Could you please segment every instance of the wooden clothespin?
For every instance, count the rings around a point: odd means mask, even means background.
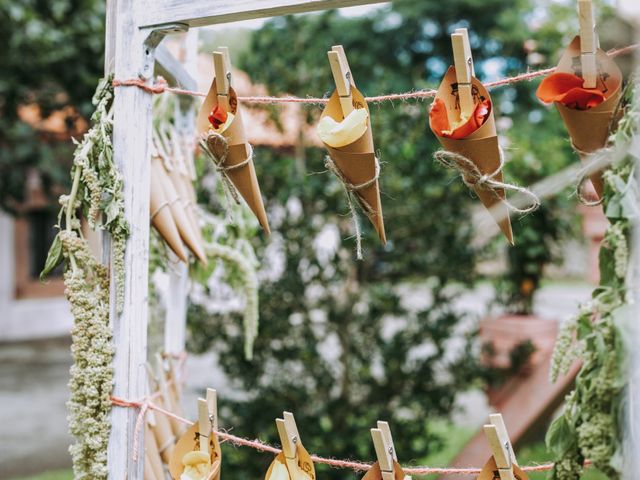
[[[381,473],[382,480],[395,480],[395,475],[394,462],[397,462],[397,456],[394,444],[388,423],[383,421],[377,421],[377,428],[372,428],[371,433],[377,458]],[[411,480],[411,477],[405,475],[405,480]]]
[[[513,468],[518,465],[516,459],[503,419],[501,414],[492,414],[490,417],[490,423],[484,426],[484,431],[491,449],[501,480],[516,480]]]
[[[354,110],[352,101],[351,86],[355,86],[344,50],[340,44],[331,48],[327,53],[334,80],[338,94],[343,114],[345,117]]]
[[[597,80],[597,73],[596,54],[598,46],[597,36],[595,30],[595,24],[592,0],[578,0],[579,29],[580,31],[581,68],[584,88],[595,88]]]
[[[456,74],[457,87],[460,106],[460,115],[461,119],[471,118],[475,107],[472,90],[472,79],[474,75],[474,68],[467,28],[458,28],[451,36],[455,70]]]
[[[220,47],[215,51],[213,52],[215,79],[216,77],[216,84],[218,104],[222,106],[228,112],[230,107],[229,100],[229,93],[231,77],[231,65],[228,47]]]
[[[276,424],[284,455],[287,460],[297,460],[297,446],[300,441],[300,437],[293,414],[289,412],[283,412],[283,419],[277,418],[276,420]]]

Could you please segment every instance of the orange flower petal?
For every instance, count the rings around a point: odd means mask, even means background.
[[[542,81],[537,90],[536,94],[539,99],[545,103],[558,102],[572,109],[585,110],[595,107],[605,100],[605,96],[603,92],[597,88],[591,89],[586,89],[582,87],[583,83],[583,79],[575,75],[562,72],[558,72],[547,77]]]
[[[436,98],[430,111],[430,125],[435,134],[442,137],[457,139],[461,139],[470,135],[483,125],[489,117],[491,110],[491,103],[489,99],[484,100],[477,104],[473,115],[463,124],[451,131],[451,127],[447,116],[446,107],[442,100]]]

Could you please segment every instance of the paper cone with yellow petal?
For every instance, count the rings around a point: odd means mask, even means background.
[[[622,73],[614,60],[599,48],[596,53],[596,61],[598,74],[596,88],[604,93],[605,99],[597,106],[584,110],[570,108],[558,102],[554,102],[563,120],[574,145],[580,154],[582,161],[586,158],[587,154],[603,148],[607,142],[611,125],[618,110],[618,106],[622,93]],[[581,76],[580,45],[580,37],[576,35],[560,59],[556,71]],[[601,172],[595,172],[590,178],[599,198],[602,198],[604,186]]]
[[[181,260],[186,263],[188,262],[187,255],[178,228],[172,215],[169,202],[162,186],[159,182],[152,180],[150,186],[150,212],[152,224],[171,249],[177,256]]]
[[[494,119],[493,104],[488,117],[481,126],[464,138],[454,139],[439,135],[434,126],[430,115],[430,126],[445,150],[461,155],[471,160],[478,168],[482,174],[491,174],[500,168],[501,156]],[[479,187],[472,188],[483,204],[491,214],[503,233],[511,244],[513,244],[513,237],[508,206],[502,201],[507,197],[503,188],[492,189]],[[436,99],[443,102],[450,123],[461,115],[457,91],[457,84],[455,67],[451,66],[446,73],[436,94]],[[490,100],[490,96],[486,89],[477,78],[472,77],[472,91],[476,102]],[[493,176],[495,181],[503,182],[503,173],[500,171]]]
[[[371,125],[369,119],[364,134],[350,144],[336,148],[324,142],[331,158],[348,182],[354,185],[361,185],[369,182],[376,177],[377,162],[374,149]],[[371,211],[365,213],[376,230],[383,244],[386,244],[386,236],[378,180],[376,179],[373,183],[353,193],[370,207]],[[345,118],[341,107],[338,92],[334,91],[321,115],[321,122],[324,117],[329,117],[339,124]],[[351,86],[354,109],[365,109],[369,112],[368,106],[362,94],[355,86]]]
[[[500,476],[499,471],[496,465],[493,455],[486,463],[478,476],[475,480],[500,480]],[[520,467],[514,464],[513,466],[513,470],[516,480],[528,480],[526,473],[522,471]]]
[[[254,165],[252,159],[245,165],[226,172],[235,187],[257,218],[265,232],[269,234],[270,230]],[[222,167],[228,167],[240,164],[248,159],[251,153],[251,148],[247,139],[242,119],[241,110],[235,90],[230,87],[229,92],[229,102],[231,112],[234,116],[232,121],[222,133],[228,143],[228,153]],[[210,128],[208,117],[210,112],[218,105],[218,100],[216,82],[215,77],[197,117],[197,131],[200,136],[205,138]]]
[[[297,444],[297,459],[289,459],[285,457],[284,453],[279,453],[272,462],[265,477],[265,480],[315,480],[316,478],[313,462],[309,454],[301,444]]]
[[[376,462],[367,472],[363,478],[362,476],[362,480],[382,480],[382,473],[378,462]],[[409,478],[405,474],[402,468],[399,463],[394,461],[394,480],[405,480],[405,478]]]
[[[152,183],[158,183],[163,190],[169,204],[171,213],[181,238],[188,247],[201,262],[207,264],[206,256],[192,225],[181,196],[171,180],[160,157],[153,157],[151,166],[152,172]]]
[[[221,451],[219,442],[217,437],[214,432],[209,436],[210,455],[201,455],[199,451],[200,445],[198,431],[198,425],[196,422],[182,435],[176,444],[173,453],[169,462],[169,472],[173,480],[219,480],[221,469]]]

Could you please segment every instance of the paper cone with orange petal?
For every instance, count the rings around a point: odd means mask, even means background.
[[[180,259],[186,263],[188,262],[187,255],[182,240],[171,211],[168,199],[161,184],[156,181],[151,181],[150,186],[150,212],[152,224],[171,249]]]
[[[545,102],[554,102],[565,124],[574,146],[583,160],[591,153],[605,146],[609,135],[611,124],[616,120],[615,116],[622,93],[622,73],[614,61],[601,48],[596,51],[597,77],[596,90],[602,93],[604,99],[598,104],[590,108],[582,109],[575,108],[575,103],[563,102],[564,99],[556,95],[560,94],[555,84],[559,74],[570,74],[581,78],[581,66],[580,37],[576,35],[560,59],[555,73],[544,79],[537,90],[538,97]],[[590,177],[597,194],[601,199],[604,187],[602,176],[602,172],[596,172]]]
[[[375,462],[362,479],[363,480],[382,480],[382,472],[380,466],[378,462]],[[394,470],[393,474],[394,476],[394,480],[405,480],[405,478],[409,478],[405,474],[402,468],[398,462],[394,461]]]
[[[482,469],[476,480],[490,480],[501,479],[500,475],[499,470],[496,464],[494,457],[492,456],[486,463]],[[517,465],[513,463],[513,472],[516,480],[528,480],[528,477],[524,471]]]
[[[471,160],[484,175],[490,175],[497,171],[492,179],[503,183],[503,172],[499,171],[501,164],[501,154],[495,126],[493,107],[490,97],[487,91],[477,78],[472,77],[472,89],[475,102],[488,102],[490,110],[483,124],[462,138],[448,138],[442,135],[442,131],[435,125],[437,120],[441,120],[450,125],[453,119],[459,118],[460,110],[457,92],[457,85],[455,69],[452,65],[446,73],[436,94],[436,100],[432,106],[430,114],[430,126],[445,150],[461,155]],[[503,200],[507,197],[503,188],[488,188],[474,185],[473,189],[483,204],[491,214],[510,243],[513,244],[513,236],[509,214],[509,209]],[[434,110],[436,106],[443,109],[438,113],[447,118],[441,119],[436,119]]]
[[[337,148],[325,144],[331,158],[346,180],[353,185],[361,185],[376,179],[371,184],[353,192],[370,207],[370,211],[365,210],[365,213],[376,230],[383,244],[386,244],[386,236],[378,181],[376,177],[378,168],[375,153],[370,121],[368,119],[367,128],[363,135],[355,141],[347,145]],[[340,103],[338,92],[334,91],[321,115],[321,119],[328,116],[338,123],[344,120],[344,116]],[[353,84],[351,90],[354,109],[364,108],[369,112],[364,96]]]
[[[169,472],[173,480],[180,480],[181,476],[185,472],[185,468],[202,469],[206,469],[206,474],[201,478],[204,480],[219,480],[221,471],[221,462],[222,458],[220,446],[217,436],[213,432],[209,437],[209,447],[210,455],[202,465],[195,465],[191,454],[195,452],[199,452],[200,447],[198,429],[198,423],[196,422],[182,435],[176,444],[169,462]]]
[[[269,234],[270,230],[253,161],[251,158],[246,165],[225,172],[239,193],[256,216],[264,231]],[[242,119],[241,110],[235,90],[229,87],[229,98],[230,110],[234,117],[229,126],[221,133],[228,142],[228,152],[221,168],[232,167],[246,161],[251,156],[251,147],[248,143]],[[197,117],[197,131],[200,136],[206,138],[210,128],[210,123],[208,117],[210,113],[218,104],[218,96],[215,77],[213,82]]]

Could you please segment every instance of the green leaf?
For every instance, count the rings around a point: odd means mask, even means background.
[[[574,429],[570,424],[565,413],[554,420],[546,434],[545,441],[548,449],[553,453],[555,458],[561,458],[568,452],[576,447],[576,433]]]
[[[43,269],[39,277],[40,281],[44,281],[49,273],[50,274],[63,260],[62,245],[58,233],[55,237],[49,250],[45,264]]]

